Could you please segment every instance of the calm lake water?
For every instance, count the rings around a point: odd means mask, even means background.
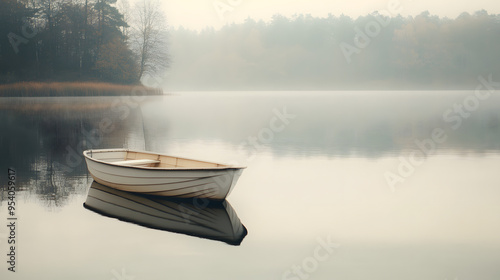
[[[0,99],[0,186],[8,187],[8,168],[16,170],[16,273],[9,271],[8,192],[1,192],[0,214],[0,279],[278,279],[463,280],[500,279],[500,92],[447,91],[429,92],[203,92],[181,93],[143,100],[139,97],[107,98],[60,98]],[[200,218],[206,226],[224,235],[226,239],[213,239],[208,232],[184,232],[174,223],[166,224],[164,230],[141,226],[140,217],[125,221],[84,208],[92,182],[81,155],[83,149],[115,147],[157,151],[168,154],[244,165],[248,166],[224,206],[209,206],[185,203],[177,208],[174,202],[154,201],[170,207],[180,218],[190,209],[186,223],[195,225]],[[222,226],[229,217],[246,227],[248,233],[233,238]]]

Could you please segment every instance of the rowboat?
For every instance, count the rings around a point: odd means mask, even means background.
[[[171,156],[150,152],[121,149],[102,149],[98,150],[88,150],[83,152],[89,172],[95,181],[103,185],[123,191],[152,195],[185,198],[201,198],[219,200],[224,200],[232,190],[245,167],[236,166]]]
[[[180,200],[167,197],[151,196],[120,191],[100,184],[94,181],[91,186],[84,205],[85,208],[102,215],[145,227],[188,235],[211,240],[221,241],[231,245],[239,245],[247,234],[247,230],[238,217],[231,205],[225,200],[221,202],[209,202],[202,204],[193,203],[193,200]]]

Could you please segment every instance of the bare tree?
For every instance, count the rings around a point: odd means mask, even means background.
[[[153,75],[168,68],[168,60],[166,40],[166,29],[165,16],[162,14],[160,1],[156,0],[140,0],[136,3],[132,13],[133,23],[131,33],[131,46],[138,58],[139,72],[139,80],[146,74]]]

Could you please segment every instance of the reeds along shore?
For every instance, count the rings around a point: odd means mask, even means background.
[[[146,87],[141,85],[121,85],[105,83],[98,83],[70,82],[66,83],[58,82],[51,83],[33,82],[26,82],[22,83],[0,85],[0,97],[50,97],[73,96],[116,96],[139,95],[163,95],[162,89]]]

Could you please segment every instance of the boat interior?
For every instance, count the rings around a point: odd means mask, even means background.
[[[188,159],[152,153],[123,150],[98,150],[100,151],[91,150],[86,154],[91,158],[119,165],[126,166],[152,167],[155,168],[218,168],[231,167],[227,165],[203,161]]]

